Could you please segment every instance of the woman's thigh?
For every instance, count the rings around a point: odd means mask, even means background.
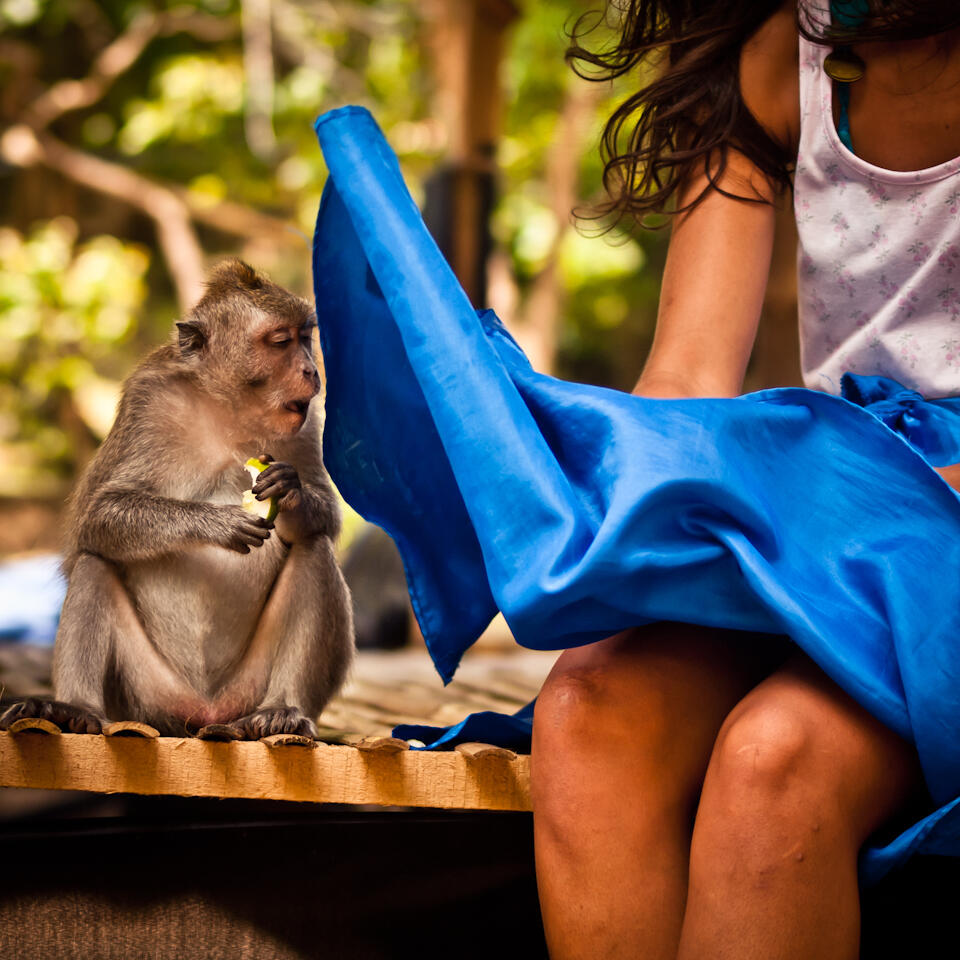
[[[532,768],[533,801],[536,812],[577,817],[587,811],[573,809],[581,796],[587,803],[606,790],[642,790],[649,798],[659,792],[666,803],[689,802],[691,812],[719,729],[732,708],[759,681],[782,663],[789,649],[784,638],[663,622],[629,630],[588,646],[567,650],[560,656],[543,687],[535,708]]]
[[[675,957],[686,894],[688,861],[693,811],[717,732],[727,714],[744,693],[783,659],[783,640],[661,622],[562,654],[538,698],[534,722],[531,780],[537,872],[543,920],[551,957],[563,958],[636,956],[640,943],[646,958]]]

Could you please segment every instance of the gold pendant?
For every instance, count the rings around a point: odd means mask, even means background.
[[[851,83],[861,79],[865,72],[865,62],[848,47],[839,47],[828,53],[823,65],[825,73],[833,80],[844,83]]]

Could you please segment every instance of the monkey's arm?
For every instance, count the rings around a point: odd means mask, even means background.
[[[132,489],[108,487],[95,494],[81,512],[77,533],[77,548],[81,551],[119,562],[149,559],[167,554],[189,543],[209,543],[247,554],[251,547],[260,546],[270,534],[271,525],[261,518],[251,515],[238,506],[221,506],[207,503],[184,501]]]

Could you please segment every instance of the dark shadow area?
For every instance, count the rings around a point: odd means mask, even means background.
[[[106,799],[100,810],[75,805],[68,820],[49,815],[7,822],[0,829],[0,845],[11,882],[0,895],[0,956],[7,958],[161,958],[173,960],[220,957],[291,958],[436,958],[545,957],[534,879],[531,816],[522,814],[332,809],[317,805],[124,797]]]
[[[889,875],[873,889],[866,891],[863,897],[861,960],[904,960],[908,958],[932,958],[956,955],[954,917],[960,886],[960,859],[952,857],[918,856],[911,859],[904,868]]]
[[[533,867],[532,821],[529,814],[398,810],[255,801],[116,796],[23,791],[25,801],[45,797],[50,804],[24,803],[25,817],[7,804],[7,819],[0,821],[0,845],[8,878],[0,895],[0,957],[87,960],[250,958],[257,960],[344,960],[545,958]],[[952,939],[952,908],[960,887],[960,859],[919,856],[864,895],[862,960],[941,956]]]

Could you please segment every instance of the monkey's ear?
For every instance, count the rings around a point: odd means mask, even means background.
[[[200,352],[206,342],[206,334],[202,325],[196,321],[178,321],[176,325],[178,332],[178,341],[181,355],[185,357],[194,355]]]

